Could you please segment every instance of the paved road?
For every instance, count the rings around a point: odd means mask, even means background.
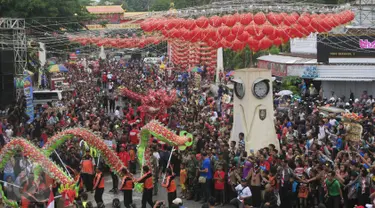
[[[121,203],[121,207],[124,207],[123,200],[123,194],[124,193],[120,192],[117,194],[111,193],[108,191],[112,189],[112,179],[110,175],[109,174],[105,176],[105,190],[103,195],[103,199],[107,208],[111,208],[112,206],[112,201],[115,197],[116,198],[120,199]],[[159,183],[159,192],[157,196],[154,196],[153,200],[163,200],[167,201],[167,194],[165,188],[161,187]],[[183,199],[184,206],[187,208],[200,208],[202,205],[202,203],[193,201],[191,200],[185,200]],[[138,208],[142,207],[141,206],[141,200],[142,194],[134,191],[133,194],[133,203],[135,203],[137,207]],[[96,206],[96,204],[94,198],[94,194],[89,193],[89,200],[93,202],[94,206]],[[180,195],[180,187],[178,184],[177,190],[177,197],[181,196]],[[229,208],[232,206],[227,205],[222,207],[224,208]],[[179,180],[180,179],[175,178],[177,185]],[[138,178],[140,174],[138,174],[134,177]],[[148,206],[147,208],[151,206],[147,205]]]

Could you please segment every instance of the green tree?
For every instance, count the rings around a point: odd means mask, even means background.
[[[170,0],[156,0],[153,4],[151,8],[152,11],[165,11],[169,9],[170,5]]]

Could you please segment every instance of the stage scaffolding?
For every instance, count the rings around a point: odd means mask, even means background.
[[[0,50],[13,50],[14,54],[14,75],[17,76],[22,75],[27,68],[27,42],[25,28],[25,19],[11,18],[0,18]]]

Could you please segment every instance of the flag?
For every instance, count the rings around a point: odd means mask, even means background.
[[[54,195],[52,189],[50,192],[49,201],[48,199],[48,204],[47,208],[55,208],[54,203]]]

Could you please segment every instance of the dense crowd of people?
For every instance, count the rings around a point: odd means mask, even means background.
[[[255,152],[245,145],[244,134],[240,133],[237,138],[231,138],[233,118],[232,105],[224,100],[225,96],[233,96],[230,90],[223,84],[216,89],[210,84],[215,78],[206,71],[206,66],[202,65],[203,73],[180,72],[176,69],[163,69],[137,61],[130,61],[124,64],[113,61],[100,61],[99,67],[88,71],[77,68],[63,75],[74,89],[65,95],[60,102],[35,106],[35,120],[28,125],[26,116],[10,116],[1,120],[0,131],[0,145],[3,146],[16,136],[21,136],[41,147],[47,142],[49,137],[66,128],[73,127],[84,127],[93,131],[105,140],[111,141],[112,147],[127,168],[122,171],[125,177],[119,178],[101,161],[80,143],[80,137],[70,140],[61,146],[51,158],[62,166],[67,166],[80,188],[80,196],[76,199],[78,207],[104,207],[102,196],[104,191],[116,193],[120,191],[124,193],[124,201],[114,200],[113,205],[119,207],[122,203],[128,208],[133,206],[133,193],[134,183],[143,183],[142,207],[183,207],[183,200],[202,201],[202,207],[214,207],[228,204],[235,207],[283,208],[338,207],[352,208],[358,205],[374,204],[375,179],[374,156],[373,103],[372,96],[365,93],[358,99],[348,102],[347,109],[353,108],[364,117],[360,122],[364,128],[362,139],[357,142],[350,142],[346,139],[347,133],[342,121],[334,115],[322,116],[317,107],[332,102],[306,93],[306,83],[300,86],[302,98],[297,100],[289,96],[275,97],[275,127],[280,144],[272,144]],[[177,90],[178,99],[172,107],[156,118],[171,129],[177,132],[184,130],[194,135],[194,145],[185,151],[173,150],[172,147],[158,142],[155,138],[151,138],[151,168],[138,163],[136,154],[140,128],[152,118],[138,108],[141,104],[120,95],[118,89],[121,85],[137,93],[145,93],[151,89]],[[7,163],[2,173],[4,191],[7,198],[19,202],[21,207],[43,207],[47,203],[51,185],[56,195],[58,186],[45,173],[35,181],[33,177],[34,165],[20,152]],[[154,202],[152,197],[159,194],[158,186],[164,188],[168,193],[168,198],[165,203],[159,201]],[[110,190],[105,185],[103,175],[107,173],[111,173],[113,185]],[[14,112],[24,102],[20,102],[10,108],[8,112]],[[144,174],[138,178],[134,176],[141,167]],[[88,195],[94,193],[95,203],[88,201]],[[220,75],[221,83],[226,83],[228,78]],[[177,193],[179,185],[181,192]]]

